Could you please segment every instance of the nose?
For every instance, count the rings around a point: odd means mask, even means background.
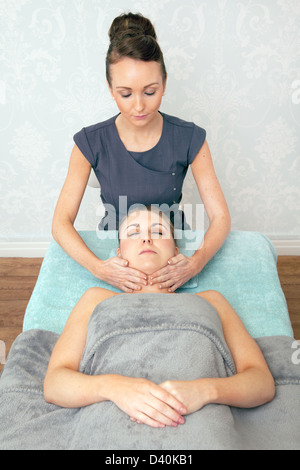
[[[136,112],[140,113],[142,112],[144,108],[144,104],[143,99],[141,96],[136,96],[135,104],[135,108]]]
[[[142,243],[145,244],[147,244],[152,245],[153,243],[151,238],[148,234],[148,237],[142,239]]]

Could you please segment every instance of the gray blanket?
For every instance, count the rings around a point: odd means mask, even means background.
[[[39,330],[31,330],[20,335],[14,343],[0,381],[0,449],[146,449],[150,450],[235,449],[299,449],[300,442],[300,365],[293,361],[293,338],[282,336],[257,339],[276,381],[276,397],[272,402],[260,407],[247,410],[212,404],[187,417],[185,424],[174,428],[155,429],[131,422],[128,416],[109,401],[78,409],[65,409],[45,403],[43,396],[43,382],[51,352],[58,338],[55,333]],[[112,373],[135,377],[144,377],[158,383],[170,379],[190,380],[202,377],[226,377],[235,373],[235,366],[223,337],[221,321],[215,309],[204,299],[192,294],[123,294],[102,302],[95,310],[90,320],[86,346],[80,368],[81,372],[94,375]]]

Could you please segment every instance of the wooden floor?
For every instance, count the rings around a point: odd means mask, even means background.
[[[22,331],[23,320],[25,311],[37,279],[42,261],[42,259],[10,258],[0,258],[0,341],[5,343],[7,355],[14,340]],[[295,338],[300,340],[300,257],[280,256],[278,259],[278,270],[282,288],[286,297]],[[3,367],[0,364],[0,373]]]

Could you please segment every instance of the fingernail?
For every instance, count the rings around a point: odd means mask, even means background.
[[[171,425],[173,427],[177,427],[178,425],[178,423],[174,422],[172,422]]]
[[[180,417],[178,421],[178,424],[184,424],[185,421],[183,417]]]

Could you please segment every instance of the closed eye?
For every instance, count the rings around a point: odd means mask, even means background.
[[[128,98],[133,94],[131,93],[124,95],[122,93],[121,97],[126,99],[127,98]],[[146,97],[147,96],[151,96],[155,95],[156,91],[149,93],[145,92]]]
[[[133,237],[140,234],[138,233],[140,232],[135,232],[128,234],[128,237],[132,238]]]

